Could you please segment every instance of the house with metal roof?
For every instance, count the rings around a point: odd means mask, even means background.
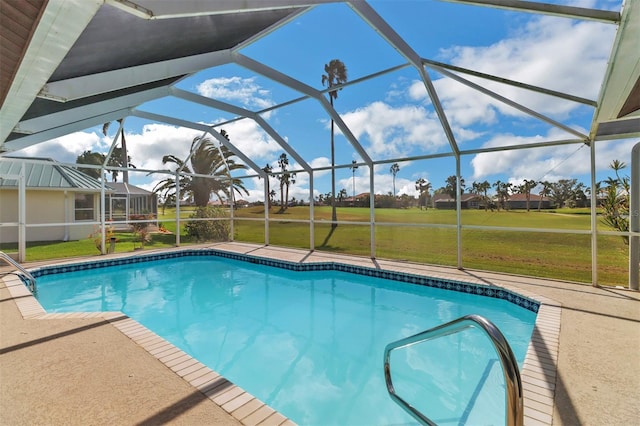
[[[26,241],[65,241],[86,238],[96,227],[101,215],[100,205],[102,182],[73,167],[61,164],[51,159],[39,158],[4,157],[0,159],[0,243],[13,243],[18,241],[18,225],[23,221],[26,225]],[[128,183],[111,182],[105,185],[105,220],[117,223],[120,228],[129,229],[128,220],[141,215],[157,217],[157,196],[149,191]],[[24,221],[20,220],[19,192],[22,181],[26,195]]]
[[[50,159],[39,158],[1,157],[0,162],[0,243],[14,243],[18,241],[20,223],[26,223],[26,241],[75,240],[85,238],[92,230],[100,216],[100,197],[102,189],[102,182],[72,167],[62,165]],[[19,201],[19,194],[22,189],[26,193],[23,203]],[[112,193],[114,189],[105,185],[105,193]]]

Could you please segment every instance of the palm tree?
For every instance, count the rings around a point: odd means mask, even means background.
[[[209,175],[213,177],[189,176],[181,175],[177,183],[174,178],[168,178],[161,181],[154,187],[153,193],[162,192],[164,198],[175,193],[178,185],[182,194],[192,196],[196,206],[203,207],[208,204],[212,192],[221,200],[224,194],[228,199],[232,195],[228,184],[231,171],[236,170],[247,169],[245,165],[236,163],[234,159],[235,154],[224,145],[219,147],[208,138],[196,137],[192,142],[191,149],[197,148],[190,159],[191,169],[180,159],[174,155],[165,155],[162,160],[163,164],[172,163],[179,169],[188,174]],[[234,177],[231,181],[231,187],[239,194],[243,191],[246,195],[250,194],[245,188],[242,180]],[[220,132],[225,138],[230,139],[224,130]]]
[[[609,166],[614,171],[619,182],[623,190],[628,194],[630,189],[630,181],[628,176],[620,177],[619,173],[622,169],[626,168],[626,164],[620,160],[614,159]]]
[[[352,176],[353,192],[353,203],[351,204],[355,205],[355,170],[359,168],[358,167],[356,160],[352,160],[352,164],[351,164],[350,168],[352,172]]]
[[[327,64],[324,67],[325,74],[323,74],[321,79],[323,87],[326,84],[329,89],[330,104],[333,108],[334,101],[338,96],[338,90],[331,90],[332,86],[343,84],[347,82],[347,69],[343,62],[337,59],[333,59]],[[332,189],[331,193],[332,215],[332,228],[337,227],[337,214],[335,202],[335,163],[334,140],[334,121],[332,118],[331,123],[331,167]]]
[[[289,162],[286,154],[282,153],[278,160],[278,165],[280,166],[282,174],[278,178],[280,181],[281,203],[280,212],[284,212],[288,207],[288,200],[289,186],[295,183],[295,178],[296,174],[288,171]]]
[[[523,184],[518,187],[519,194],[520,193],[525,194],[526,204],[526,209],[528,213],[530,210],[530,199],[531,191],[537,184],[537,182],[533,180],[524,179]]]
[[[342,188],[339,192],[337,198],[338,196],[338,202],[341,203],[342,203],[344,199],[348,196],[346,189]]]
[[[542,181],[538,183],[542,186],[542,187],[539,193],[540,199],[539,198],[538,208],[538,212],[540,212],[543,199],[547,197],[550,194],[552,185],[550,182],[546,181]]]
[[[509,197],[512,188],[512,184],[508,182],[504,183],[498,179],[493,185],[496,189],[496,194],[498,197],[498,203],[499,207],[502,206],[503,210],[507,210],[506,205],[506,201]]]
[[[485,206],[485,211],[487,211],[489,202],[488,203],[487,191],[491,186],[489,182],[485,180],[484,182],[473,182],[471,192],[478,195],[482,196]]]
[[[107,165],[115,167],[122,167],[126,168],[129,167],[136,168],[131,162],[131,159],[128,154],[126,143],[124,128],[122,125],[120,129],[121,142],[121,148],[115,147]],[[109,122],[103,124],[103,134],[106,136],[111,123]],[[129,183],[128,174],[128,170],[123,170],[123,183]],[[116,170],[111,171],[113,183],[117,181],[118,171]],[[121,125],[124,119],[118,119],[117,122]]]
[[[393,163],[391,167],[390,168],[390,173],[392,174],[393,178],[393,195],[395,198],[396,194],[395,185],[395,180],[396,176],[400,169],[398,163]]]
[[[625,163],[618,160],[613,160],[609,167],[615,172],[616,178],[609,177],[605,182],[607,185],[605,196],[602,203],[602,219],[605,224],[618,231],[623,232],[628,232],[630,224],[629,215],[630,217],[630,180],[628,176],[621,177],[619,172],[626,167]],[[622,236],[623,240],[627,245],[629,242],[629,236]]]
[[[423,205],[427,209],[427,200],[429,197],[429,191],[433,188],[430,182],[423,178],[419,178],[417,181],[416,179],[415,188],[419,193],[419,204],[421,209]]]
[[[457,179],[455,175],[447,177],[445,182],[446,184],[444,188],[446,193],[451,196],[451,198],[457,199]],[[464,178],[460,177],[460,194],[464,193],[465,183]]]

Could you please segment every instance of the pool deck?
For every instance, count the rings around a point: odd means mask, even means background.
[[[191,425],[291,425],[291,421],[121,313],[47,314],[14,275],[0,276],[0,425],[147,425],[168,424]],[[295,262],[338,262],[503,287],[542,302],[531,344],[522,371],[525,407],[525,425],[631,425],[640,423],[640,359],[640,293],[616,288],[601,288],[580,284],[487,272],[456,269],[241,243],[224,243],[209,246],[216,249]],[[23,264],[26,269],[50,264],[71,263],[86,260],[104,260],[107,256]],[[130,254],[108,255],[121,258]],[[9,269],[1,265],[0,274]]]

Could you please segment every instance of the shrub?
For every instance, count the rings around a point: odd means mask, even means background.
[[[135,241],[140,242],[140,248],[144,248],[144,244],[152,241],[152,237],[149,228],[152,222],[136,222],[131,224],[135,238],[134,242]],[[139,214],[141,215],[130,215],[130,220],[138,220],[153,219],[153,215]]]
[[[196,241],[228,241],[230,233],[230,225],[228,220],[197,220],[195,221],[189,221],[185,226],[186,233]],[[197,207],[196,211],[189,216],[192,219],[206,219],[229,218],[223,209],[211,206]]]
[[[93,232],[87,237],[92,240],[99,252],[102,252],[102,234],[100,226],[94,226]],[[115,237],[114,228],[110,224],[105,227],[105,241],[109,244],[110,239]]]

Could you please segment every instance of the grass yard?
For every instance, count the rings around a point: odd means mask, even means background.
[[[538,212],[534,211],[506,211],[462,210],[461,215],[463,227],[462,236],[462,261],[465,268],[486,270],[583,282],[591,282],[591,235],[539,231],[525,232],[508,228],[524,228],[538,230],[590,230],[589,209],[570,209]],[[449,266],[457,266],[456,231],[456,212],[449,210],[421,209],[375,209],[375,257]],[[343,223],[331,231],[331,207],[321,206],[314,209],[314,238],[316,250],[365,256],[370,257],[369,208],[338,208],[338,220]],[[297,221],[308,221],[309,207],[295,206],[280,214],[275,206],[270,211],[269,232],[270,244],[308,249],[310,244],[310,224]],[[598,276],[600,284],[626,286],[628,281],[628,247],[620,237],[598,236]],[[99,254],[93,240],[85,240],[65,242],[33,242],[27,244],[27,260],[31,261]],[[265,238],[264,207],[251,207],[235,210],[234,215],[234,240],[263,244]],[[167,209],[164,213],[160,209],[158,221],[173,234],[153,234],[151,241],[145,243],[145,248],[161,248],[175,246],[175,209]],[[117,233],[116,252],[129,252],[140,246],[133,233]],[[181,246],[194,243],[186,236],[182,222]],[[492,230],[470,229],[464,227],[487,226],[503,228]],[[194,210],[182,208],[180,216],[185,220]],[[15,245],[3,244],[0,248],[5,251],[16,251]],[[609,229],[599,222],[598,229]]]

